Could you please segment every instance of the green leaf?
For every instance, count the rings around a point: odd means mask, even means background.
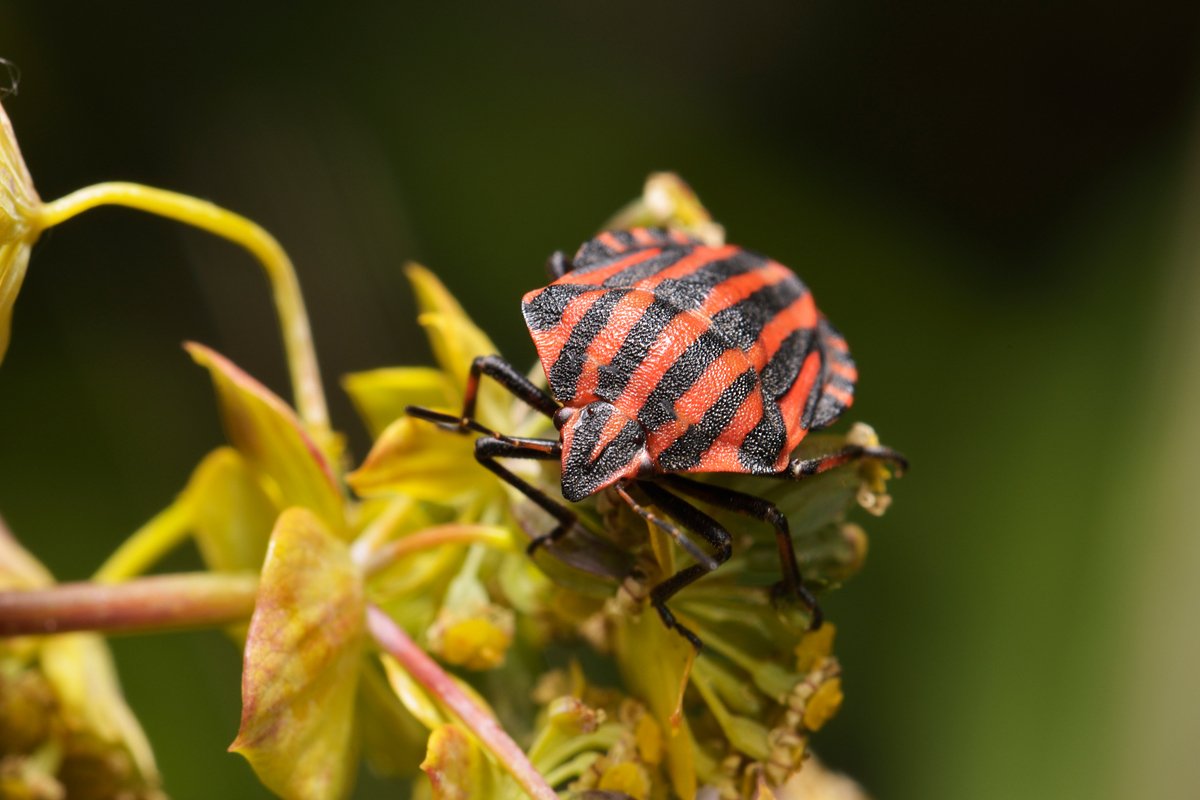
[[[348,795],[356,769],[355,704],[363,655],[365,602],[361,575],[350,559],[348,549],[308,509],[290,508],[281,515],[270,540],[256,608],[248,632],[242,683],[243,712],[240,730],[230,749],[246,757],[262,781],[271,790],[285,798],[336,798]]]
[[[274,485],[280,507],[301,506],[315,512],[333,532],[340,536],[348,536],[343,513],[343,499],[333,472],[318,447],[306,433],[292,409],[278,397],[218,353],[199,344],[189,343],[185,346],[196,362],[210,371],[218,397],[223,421],[230,440],[245,460]]]
[[[342,383],[373,438],[377,438],[387,426],[404,415],[406,406],[412,405],[439,408],[461,407],[461,394],[456,397],[455,389],[444,373],[436,369],[425,367],[399,367],[378,369],[343,376]]]
[[[258,571],[262,566],[272,528],[280,511],[263,489],[254,471],[235,449],[224,447],[209,453],[195,470],[185,490],[197,544],[206,563],[212,569],[222,571]]]

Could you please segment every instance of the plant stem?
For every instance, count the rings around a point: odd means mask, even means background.
[[[410,675],[435,698],[454,713],[530,797],[536,800],[557,800],[557,795],[516,744],[488,712],[466,694],[438,664],[416,645],[408,635],[383,611],[373,604],[367,607],[367,626],[372,635],[381,647],[398,661]]]
[[[368,577],[373,575],[404,557],[413,553],[450,543],[481,543],[500,550],[514,551],[515,547],[510,533],[507,529],[497,526],[450,523],[429,528],[387,543],[371,554],[365,568]]]
[[[301,418],[325,446],[331,435],[328,415],[306,311],[292,263],[276,239],[262,227],[246,218],[208,202],[185,195],[132,183],[110,182],[86,187],[40,207],[35,221],[38,231],[57,225],[83,212],[102,205],[125,206],[178,221],[204,230],[233,242],[248,250],[262,265],[270,281],[281,328],[292,381],[295,404]]]
[[[126,633],[226,625],[248,619],[253,610],[258,586],[258,577],[252,574],[212,573],[188,573],[143,578],[120,584],[107,585],[89,582],[65,584],[43,589],[0,591],[0,636],[37,635],[86,630],[107,633]]]

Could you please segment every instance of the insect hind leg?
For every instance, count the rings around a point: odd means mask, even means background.
[[[678,621],[666,603],[675,594],[728,560],[732,553],[732,540],[728,532],[717,521],[694,506],[658,485],[648,481],[639,481],[638,486],[658,508],[670,515],[688,529],[702,537],[714,550],[712,559],[688,566],[651,588],[650,600],[666,627],[674,630],[690,642],[698,652],[702,649],[702,641],[694,632]]]
[[[546,269],[551,278],[556,280],[561,278],[574,269],[574,266],[572,262],[563,251],[555,251],[548,259],[546,265]]]
[[[792,479],[800,479],[821,473],[866,458],[874,458],[889,462],[894,466],[900,475],[908,469],[908,462],[905,456],[890,448],[878,446],[849,445],[836,452],[812,458],[793,460],[777,477]]]
[[[675,475],[662,476],[660,480],[680,492],[719,508],[766,522],[774,528],[782,573],[781,579],[772,589],[772,598],[777,601],[794,599],[800,601],[809,611],[809,629],[814,630],[820,627],[823,621],[823,614],[815,597],[802,580],[787,517],[770,501],[753,495],[704,483]]]

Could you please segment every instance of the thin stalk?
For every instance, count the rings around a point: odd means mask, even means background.
[[[190,505],[181,498],[148,521],[121,544],[106,560],[93,577],[94,581],[101,583],[118,583],[142,574],[183,541],[189,535],[192,518]]]
[[[410,675],[441,703],[453,712],[529,796],[535,800],[557,800],[557,795],[511,738],[488,712],[465,693],[441,667],[431,658],[383,611],[373,604],[367,607],[367,626],[372,635],[381,647],[398,661]]]
[[[85,211],[104,205],[124,206],[178,221],[204,230],[237,244],[250,252],[264,268],[272,287],[273,296],[281,327],[297,411],[306,424],[326,444],[330,436],[330,424],[306,311],[292,263],[276,239],[262,227],[246,218],[208,202],[181,194],[127,182],[108,182],[83,188],[39,207],[35,222],[38,231],[53,227]]]
[[[402,558],[413,553],[452,543],[479,543],[498,549],[511,551],[516,550],[511,535],[507,529],[497,526],[452,523],[432,527],[389,542],[371,554],[365,568],[366,574],[370,576],[395,563]]]
[[[188,573],[141,578],[121,584],[106,585],[92,582],[62,584],[44,589],[0,591],[0,636],[51,634],[85,630],[106,633],[127,633],[219,626],[247,620],[253,612],[259,579],[255,574]]]

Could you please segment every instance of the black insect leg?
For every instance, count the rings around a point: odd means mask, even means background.
[[[479,383],[483,375],[490,376],[516,397],[538,411],[552,417],[559,408],[558,404],[550,395],[530,381],[526,376],[498,355],[476,357],[472,363],[464,391],[464,402],[462,412],[459,417],[425,408],[413,406],[406,407],[406,414],[433,422],[448,430],[465,433],[469,430],[515,443],[520,440],[500,434],[485,427],[474,419]]]
[[[552,278],[557,280],[565,275],[573,269],[573,264],[563,251],[556,251],[548,258],[546,266],[547,272]]]
[[[849,445],[834,453],[812,458],[793,460],[786,469],[775,477],[798,479],[821,473],[864,458],[877,458],[892,463],[900,473],[907,470],[908,462],[904,456],[890,448]]]
[[[694,506],[657,485],[648,481],[639,481],[637,485],[657,507],[668,514],[688,529],[702,537],[715,550],[712,561],[693,564],[679,571],[654,587],[650,593],[651,602],[667,627],[675,630],[686,639],[699,651],[703,644],[695,633],[679,622],[665,603],[678,592],[730,558],[732,551],[731,536],[717,521]]]
[[[699,563],[704,564],[709,571],[714,570],[719,566],[718,562],[712,557],[705,553],[681,531],[678,527],[668,520],[656,514],[635,499],[631,494],[628,487],[622,482],[615,485],[615,490],[631,509],[647,522],[664,531],[694,558]]]
[[[558,460],[561,456],[559,443],[551,440],[521,440],[515,441],[487,436],[475,440],[475,456],[481,465],[522,493],[557,520],[558,524],[548,533],[534,538],[526,550],[531,556],[541,545],[556,541],[568,532],[577,520],[576,514],[543,491],[525,481],[494,459],[501,458],[511,458],[541,460]]]
[[[704,483],[675,475],[665,475],[657,479],[680,492],[708,504],[763,521],[771,525],[775,530],[783,578],[771,591],[775,598],[797,598],[810,610],[810,629],[819,629],[823,620],[823,615],[815,597],[804,584],[801,578],[787,517],[772,503],[760,497]]]

